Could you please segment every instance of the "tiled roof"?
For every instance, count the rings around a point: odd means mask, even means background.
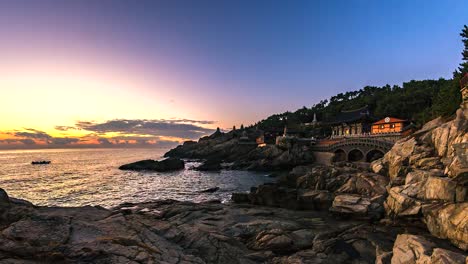
[[[374,125],[390,123],[400,123],[407,122],[407,120],[405,120],[397,118],[392,117],[389,117],[382,119],[372,124]]]
[[[372,118],[369,111],[368,106],[364,106],[364,107],[357,109],[346,111],[342,111],[329,123],[333,124],[344,123],[354,122],[356,121],[365,119],[365,120],[369,119],[373,119]]]

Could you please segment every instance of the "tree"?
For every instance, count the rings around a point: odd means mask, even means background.
[[[460,35],[462,37],[462,41],[464,46],[464,48],[461,54],[462,54],[462,61],[459,66],[457,71],[455,71],[454,76],[456,79],[457,77],[459,78],[465,74],[468,73],[468,26],[466,25],[464,25],[464,27],[461,32]]]

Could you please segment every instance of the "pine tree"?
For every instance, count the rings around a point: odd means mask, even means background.
[[[468,26],[466,25],[464,25],[464,27],[460,35],[462,37],[462,41],[464,45],[464,48],[461,54],[462,54],[462,61],[459,66],[457,71],[454,73],[454,77],[460,77],[467,73],[468,73]]]

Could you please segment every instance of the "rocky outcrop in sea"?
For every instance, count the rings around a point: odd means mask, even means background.
[[[201,138],[198,142],[188,141],[166,153],[165,157],[206,160],[207,162],[198,169],[203,170],[215,170],[220,169],[219,163],[230,164],[223,167],[228,169],[265,171],[284,170],[288,170],[300,165],[309,164],[313,163],[314,158],[308,146],[301,146],[297,145],[291,148],[284,148],[274,145],[267,145],[264,147],[259,147],[255,144],[242,144],[241,139],[237,136],[235,130],[228,133],[216,133],[208,137]]]

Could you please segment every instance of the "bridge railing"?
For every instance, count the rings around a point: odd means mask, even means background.
[[[394,144],[393,142],[371,138],[346,138],[342,140],[337,142],[325,145],[315,145],[311,147],[315,151],[321,151],[325,152],[327,151],[331,151],[338,148],[343,147],[356,145],[357,146],[364,146],[362,145],[380,148],[386,150],[387,150],[391,149]]]

